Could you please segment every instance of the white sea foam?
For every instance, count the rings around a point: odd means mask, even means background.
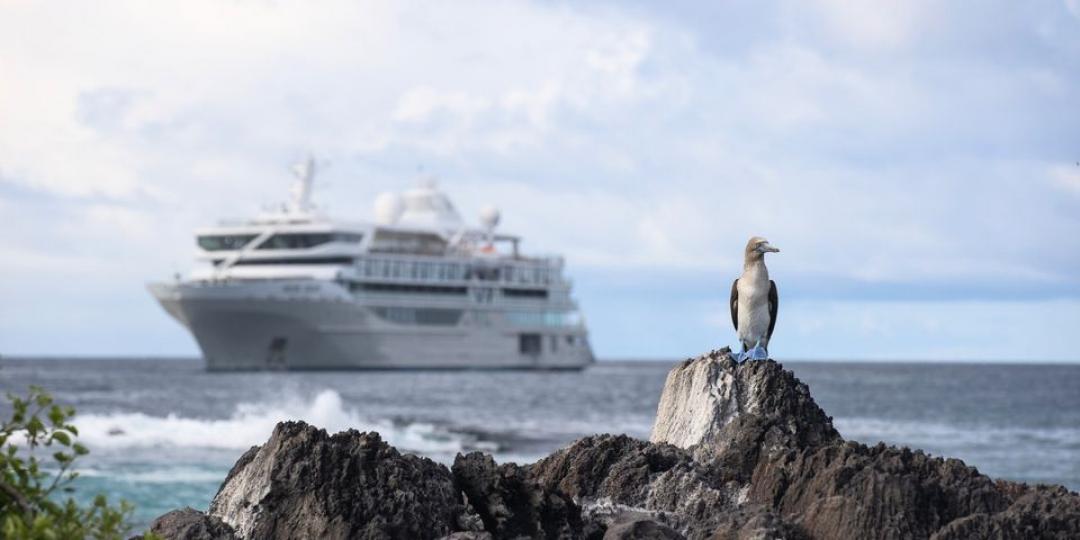
[[[136,483],[220,483],[226,473],[218,468],[209,468],[190,465],[168,466],[157,465],[152,469],[140,471],[120,470],[123,468],[106,468],[90,467],[77,469],[78,474],[84,478],[99,478]]]
[[[323,390],[310,399],[291,397],[276,402],[240,403],[228,418],[216,419],[185,417],[172,414],[165,416],[152,416],[142,413],[81,414],[75,419],[82,442],[95,449],[140,448],[155,447],[168,448],[243,449],[265,442],[278,422],[288,420],[302,420],[333,433],[351,428],[363,431],[377,431],[390,443],[402,450],[428,454],[443,454],[490,446],[469,434],[456,432],[428,423],[397,424],[389,420],[366,418],[355,409],[345,406],[340,395],[335,390]]]

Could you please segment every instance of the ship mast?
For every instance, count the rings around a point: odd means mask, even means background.
[[[293,173],[297,176],[297,180],[292,189],[293,199],[288,207],[289,213],[300,214],[308,214],[313,208],[311,201],[312,184],[316,170],[316,165],[313,157],[309,155],[306,160],[293,166]]]

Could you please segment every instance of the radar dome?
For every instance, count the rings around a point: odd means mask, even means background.
[[[487,206],[480,211],[480,220],[485,229],[492,230],[497,226],[500,220],[501,215],[499,210],[493,206]]]
[[[374,202],[374,212],[376,223],[384,225],[391,225],[396,223],[399,219],[404,211],[404,204],[401,196],[393,192],[383,192],[377,196]]]

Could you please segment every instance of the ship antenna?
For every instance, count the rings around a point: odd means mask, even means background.
[[[298,180],[293,188],[293,200],[289,210],[295,213],[306,213],[312,209],[311,196],[313,181],[316,171],[316,166],[314,158],[309,154],[307,158],[304,162],[294,165],[292,169]]]

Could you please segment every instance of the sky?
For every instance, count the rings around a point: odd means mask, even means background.
[[[420,170],[436,176],[469,221],[488,203],[503,210],[502,230],[523,235],[528,252],[564,254],[598,357],[679,359],[736,342],[725,303],[748,237],[761,234],[782,250],[766,259],[780,292],[780,315],[770,351],[777,359],[1077,361],[1080,352],[1080,0],[881,1],[577,2],[183,1],[7,2],[0,10],[0,355],[198,355],[192,337],[156,305],[144,285],[193,267],[193,228],[249,215],[288,196],[289,166],[311,152],[325,165],[316,183],[315,201],[336,218],[365,219],[378,192],[411,188]]]

